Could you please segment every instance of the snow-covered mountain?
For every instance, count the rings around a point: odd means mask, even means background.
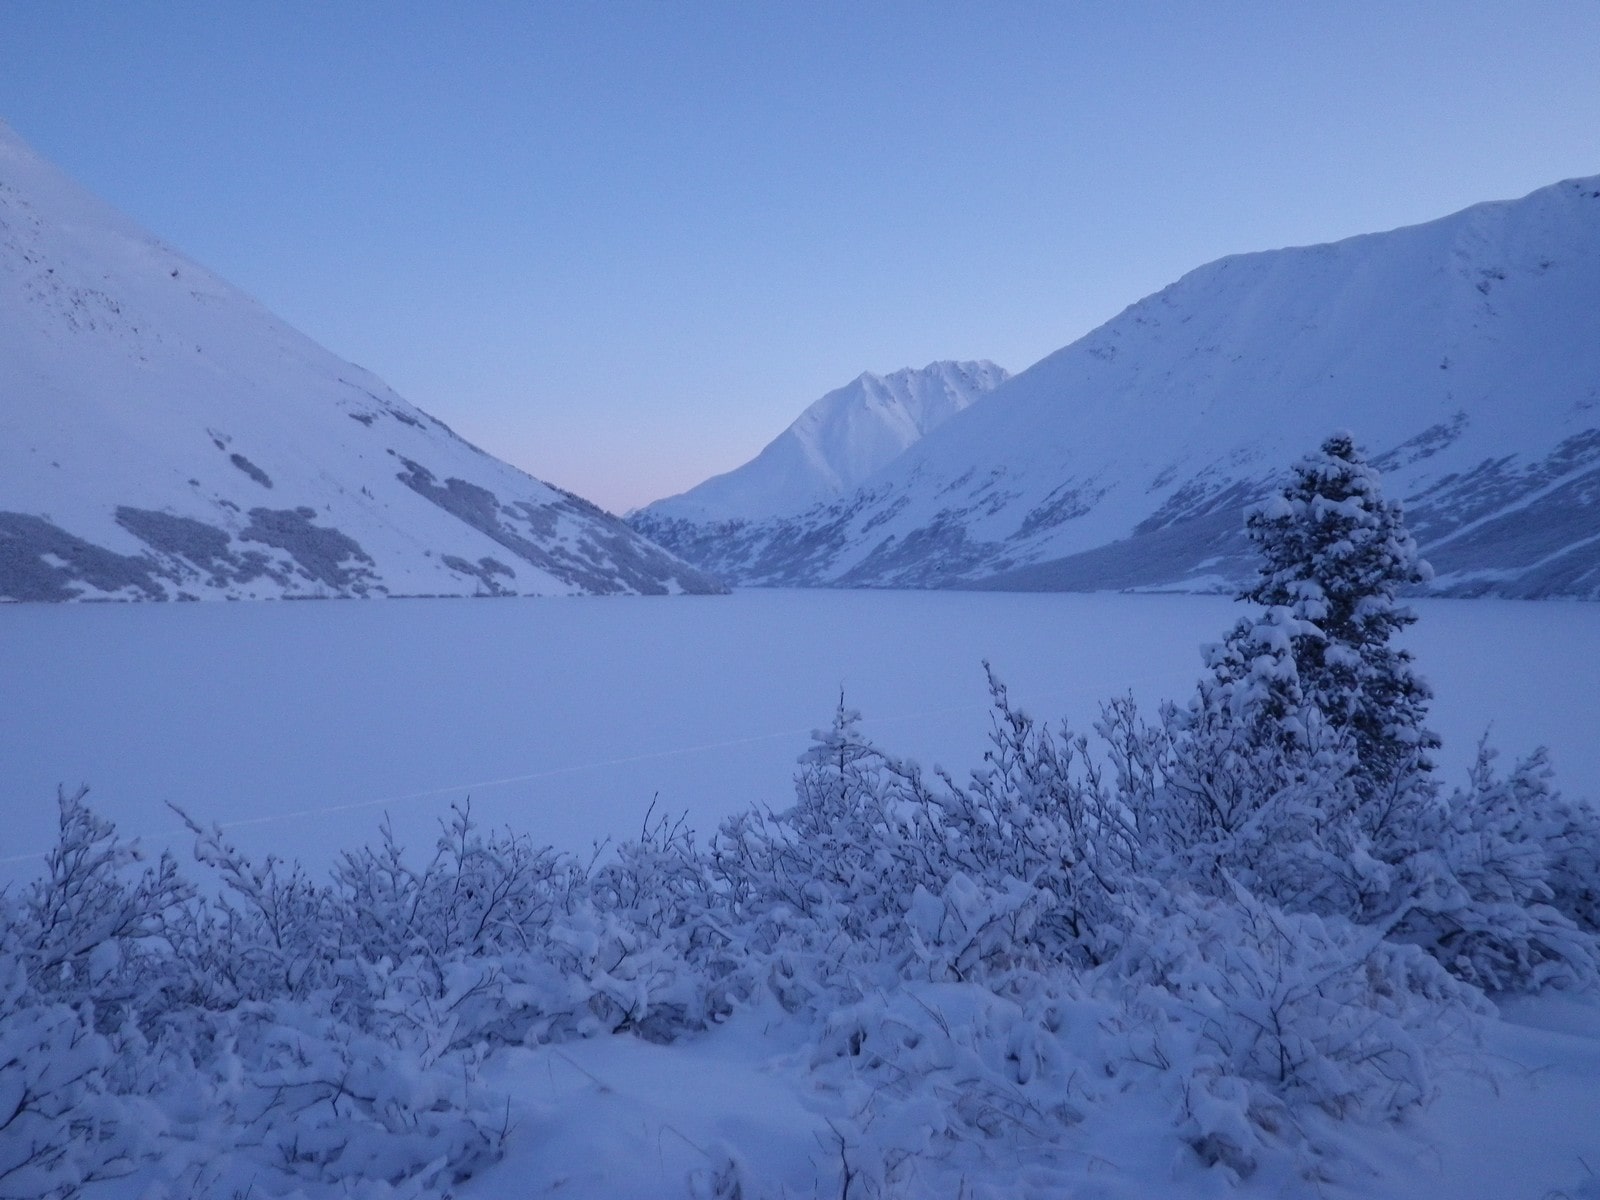
[[[1233,588],[1250,570],[1240,511],[1334,428],[1349,428],[1386,477],[1446,594],[1600,597],[1600,177],[1561,182],[1519,200],[1484,204],[1427,224],[1321,245],[1229,257],[1198,269],[998,388],[985,401],[950,419],[848,495],[787,518],[702,522],[640,514],[636,528],[727,579],[762,585],[969,586],[1052,590]]]
[[[986,360],[962,362],[940,361],[919,369],[903,369],[884,376],[866,373],[817,400],[752,460],[730,472],[711,478],[687,492],[645,506],[650,519],[685,519],[698,522],[786,516],[846,494],[936,427],[1011,377],[1008,371]]]
[[[316,345],[220,279],[171,250],[71,182],[0,123],[0,598],[19,600],[397,595],[554,594],[723,590],[715,580],[645,541],[614,517],[477,450],[368,374]]]

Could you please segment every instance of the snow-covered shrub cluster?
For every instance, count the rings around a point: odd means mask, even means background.
[[[1151,1116],[1190,1160],[1233,1173],[1337,1174],[1340,1121],[1389,1122],[1429,1099],[1438,1050],[1469,1026],[1490,993],[1592,983],[1600,933],[1600,816],[1558,796],[1539,753],[1500,776],[1486,748],[1465,786],[1447,792],[1434,776],[1427,687],[1391,636],[1413,620],[1395,593],[1425,575],[1396,509],[1343,435],[1331,438],[1247,526],[1264,560],[1253,612],[1212,649],[1194,698],[1144,720],[1128,698],[1108,702],[1089,737],[1040,725],[1016,708],[994,675],[991,750],[967,779],[923,772],[868,745],[844,703],[801,760],[794,806],[729,819],[705,845],[668,819],[585,863],[511,833],[487,834],[454,809],[429,860],[416,865],[389,836],[343,857],[326,883],[275,859],[255,863],[192,821],[205,888],[189,883],[169,857],[147,864],[75,795],[61,796],[61,841],[34,887],[0,904],[0,1197],[67,1197],[92,1180],[137,1172],[148,1194],[430,1194],[474,1173],[499,1155],[511,1115],[481,1084],[479,1066],[497,1046],[626,1033],[665,1043],[705,1030],[746,1005],[777,1004],[810,1037],[809,1075],[834,1112],[821,1156],[850,1196],[956,1194],[1003,1162],[1045,1190],[1113,1112]],[[692,1182],[705,1195],[762,1195],[732,1159]]]
[[[220,900],[203,899],[166,856],[149,867],[87,808],[82,792],[60,797],[60,839],[44,879],[6,906],[0,1009],[0,1197],[72,1195],[87,1180],[140,1171],[151,1194],[224,1194],[326,1181],[378,1196],[401,1181],[419,1185],[463,1175],[495,1154],[503,1118],[474,1082],[475,1052],[454,1046],[445,1010],[452,998],[415,954],[399,962],[363,952],[358,914],[392,919],[372,894],[318,886],[275,861],[253,866],[213,836],[201,838],[201,857],[219,867],[226,889]]]

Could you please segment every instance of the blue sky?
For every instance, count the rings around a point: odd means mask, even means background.
[[[1018,371],[1190,269],[1223,254],[1331,239],[1411,223],[1600,168],[1600,1],[1244,3],[623,2],[504,3],[385,0],[0,0],[0,118],[92,190],[495,454],[620,512],[745,461],[813,399],[857,375],[952,357],[988,357]]]

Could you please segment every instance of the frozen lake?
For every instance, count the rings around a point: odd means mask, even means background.
[[[1101,698],[1130,691],[1152,710],[1161,697],[1186,698],[1200,667],[1199,644],[1219,639],[1243,607],[1219,597],[751,590],[726,597],[43,606],[0,608],[0,676],[7,684],[0,756],[5,765],[0,879],[30,876],[53,837],[55,788],[89,783],[92,804],[151,847],[189,847],[166,803],[224,825],[243,846],[298,857],[320,870],[337,850],[368,840],[386,812],[413,851],[426,849],[449,802],[470,795],[478,818],[572,850],[636,830],[653,797],[707,833],[722,816],[752,804],[786,805],[795,759],[843,695],[884,750],[962,774],[981,759],[988,724],[982,662],[987,657],[1028,712],[1088,728]],[[1432,600],[1408,640],[1437,693],[1433,724],[1446,739],[1446,777],[1458,779],[1485,727],[1508,757],[1549,744],[1562,788],[1576,795],[1600,796],[1600,605]]]

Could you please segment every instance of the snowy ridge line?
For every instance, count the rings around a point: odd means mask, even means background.
[[[808,738],[820,732],[817,724],[799,728],[765,733],[740,738],[588,762],[495,779],[456,784],[392,796],[206,824],[205,827],[223,831],[402,803],[579,773],[585,771],[732,748],[783,738]],[[990,704],[950,706],[885,718],[863,718],[862,725],[894,725],[927,718],[990,710]],[[131,843],[145,838],[166,841],[190,832],[183,826],[123,835]],[[13,865],[45,858],[49,850],[37,851],[0,857],[0,865]],[[1041,694],[1039,700],[1052,700],[1065,696],[1086,695],[1085,688],[1069,688]],[[1148,674],[1130,682],[1126,690],[1151,684],[1155,676]]]

